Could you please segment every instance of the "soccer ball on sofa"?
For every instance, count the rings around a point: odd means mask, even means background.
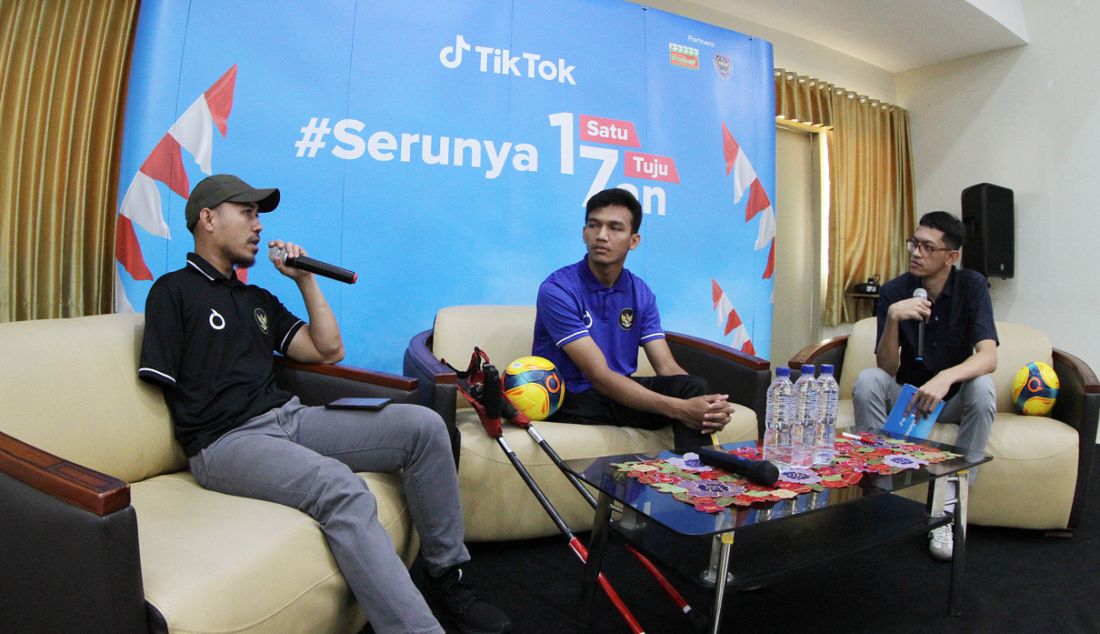
[[[526,356],[515,360],[506,367],[503,375],[504,393],[518,409],[522,411],[532,420],[544,420],[558,410],[564,400],[565,386],[553,363],[543,357],[535,356]]]
[[[1012,395],[1016,411],[1021,414],[1046,416],[1052,410],[1059,390],[1060,384],[1057,374],[1048,364],[1041,362],[1032,362],[1020,368],[1017,373],[1012,384]]]

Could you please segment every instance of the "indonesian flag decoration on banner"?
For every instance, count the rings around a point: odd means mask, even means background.
[[[746,353],[755,355],[756,353],[747,329],[740,317],[734,308],[728,296],[720,287],[716,281],[712,279],[712,295],[713,303],[718,315],[718,325],[722,327],[724,336],[733,336],[732,346]]]
[[[203,174],[210,175],[212,171],[213,129],[215,125],[224,138],[227,134],[227,123],[232,107],[237,68],[234,64],[228,71],[194,101],[167,131],[133,176],[121,202],[116,230],[116,259],[134,280],[152,280],[153,276],[144,259],[134,225],[153,235],[166,239],[171,238],[164,214],[160,188],[156,182],[163,183],[172,192],[186,200],[191,187],[183,162],[182,149],[188,150]],[[133,309],[122,290],[119,271],[116,266],[116,311],[130,313]]]
[[[747,190],[749,194],[745,209],[745,221],[749,222],[756,216],[760,216],[757,239],[754,245],[755,250],[770,248],[766,267],[762,277],[769,280],[774,273],[776,220],[775,213],[769,198],[746,154],[734,138],[727,126],[722,123],[723,147],[727,175],[733,172],[734,182],[734,192],[733,201],[735,205],[739,204]]]

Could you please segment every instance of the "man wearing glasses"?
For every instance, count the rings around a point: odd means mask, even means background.
[[[956,268],[964,235],[963,222],[946,212],[936,211],[923,215],[913,236],[905,243],[910,254],[909,271],[883,285],[876,308],[878,321],[876,355],[877,367],[861,372],[854,387],[855,425],[861,429],[881,429],[904,384],[918,386],[918,409],[930,413],[942,399],[946,404],[937,421],[959,423],[956,447],[983,452],[989,437],[995,410],[995,393],[991,373],[996,369],[998,341],[986,277],[975,271]],[[944,526],[932,532],[930,550],[934,558],[950,561],[953,549],[951,526]],[[919,324],[924,321],[923,358],[918,355]],[[926,291],[927,299],[913,296],[918,289]],[[954,499],[952,482],[946,496]]]

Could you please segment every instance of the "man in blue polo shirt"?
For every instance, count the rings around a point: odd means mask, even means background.
[[[926,213],[906,245],[910,254],[909,271],[883,285],[876,309],[878,319],[876,357],[877,367],[864,370],[857,379],[853,394],[855,422],[860,429],[881,429],[905,383],[918,387],[918,409],[929,413],[943,400],[946,404],[937,421],[960,423],[955,446],[974,451],[983,452],[990,434],[996,406],[994,385],[990,374],[996,369],[998,340],[993,317],[990,295],[985,277],[975,271],[956,268],[965,231],[961,221],[944,211]],[[954,547],[950,525],[932,531],[930,549],[935,558],[950,561]],[[924,321],[923,360],[918,359],[919,322]],[[913,296],[918,287],[926,290],[927,300]],[[953,482],[946,497],[955,498]]]
[[[547,358],[558,367],[568,391],[563,406],[550,418],[560,422],[620,425],[654,429],[672,424],[676,448],[692,448],[711,444],[709,435],[725,427],[733,410],[727,395],[708,394],[705,380],[687,374],[674,359],[662,329],[655,296],[643,280],[624,268],[627,254],[639,245],[642,209],[632,193],[618,188],[599,192],[587,201],[583,240],[588,252],[583,260],[553,272],[539,288],[532,354]],[[634,377],[639,347],[643,348],[657,375],[653,377]]]
[[[342,338],[336,319],[312,274],[271,258],[277,270],[297,284],[309,317],[309,324],[294,316],[269,291],[237,281],[234,268],[252,266],[260,247],[260,213],[272,211],[280,201],[279,189],[254,189],[235,176],[222,174],[204,179],[193,188],[185,208],[187,227],[194,235],[195,253],[188,253],[186,266],[159,278],[148,294],[139,377],[161,387],[172,416],[175,434],[189,459],[190,471],[199,485],[215,491],[276,502],[303,511],[318,521],[342,574],[376,632],[444,632],[412,580],[377,517],[377,501],[357,471],[400,472],[427,569],[426,593],[435,611],[463,632],[507,632],[511,626],[505,614],[475,596],[462,580],[461,565],[470,559],[463,541],[463,519],[449,437],[438,414],[418,405],[392,404],[377,412],[349,411],[303,406],[298,398],[275,385],[273,351],[303,362],[334,363],[343,358]],[[276,240],[267,244],[292,258],[306,255],[301,246]]]

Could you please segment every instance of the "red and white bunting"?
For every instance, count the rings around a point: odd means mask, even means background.
[[[762,184],[746,154],[734,138],[727,126],[722,123],[723,149],[727,176],[732,172],[734,180],[734,192],[733,201],[735,205],[739,204],[748,189],[749,195],[745,208],[745,221],[748,222],[760,214],[757,239],[754,245],[754,250],[770,249],[768,262],[763,275],[764,280],[772,277],[774,266],[774,242],[776,226],[775,213],[769,198]]]
[[[186,199],[190,191],[189,179],[183,165],[182,150],[187,149],[204,174],[212,174],[213,132],[215,125],[224,138],[227,134],[227,124],[232,108],[237,68],[235,64],[207,90],[195,100],[167,131],[134,175],[123,197],[119,210],[119,221],[116,225],[116,259],[134,279],[154,279],[142,255],[133,224],[158,237],[171,239],[157,181],[164,183],[171,191]],[[116,270],[116,311],[133,311],[124,293]]]
[[[732,334],[732,346],[746,353],[755,355],[755,350],[747,329],[734,307],[728,296],[712,278],[712,300],[718,316],[718,325],[723,327],[723,335],[728,336]]]

